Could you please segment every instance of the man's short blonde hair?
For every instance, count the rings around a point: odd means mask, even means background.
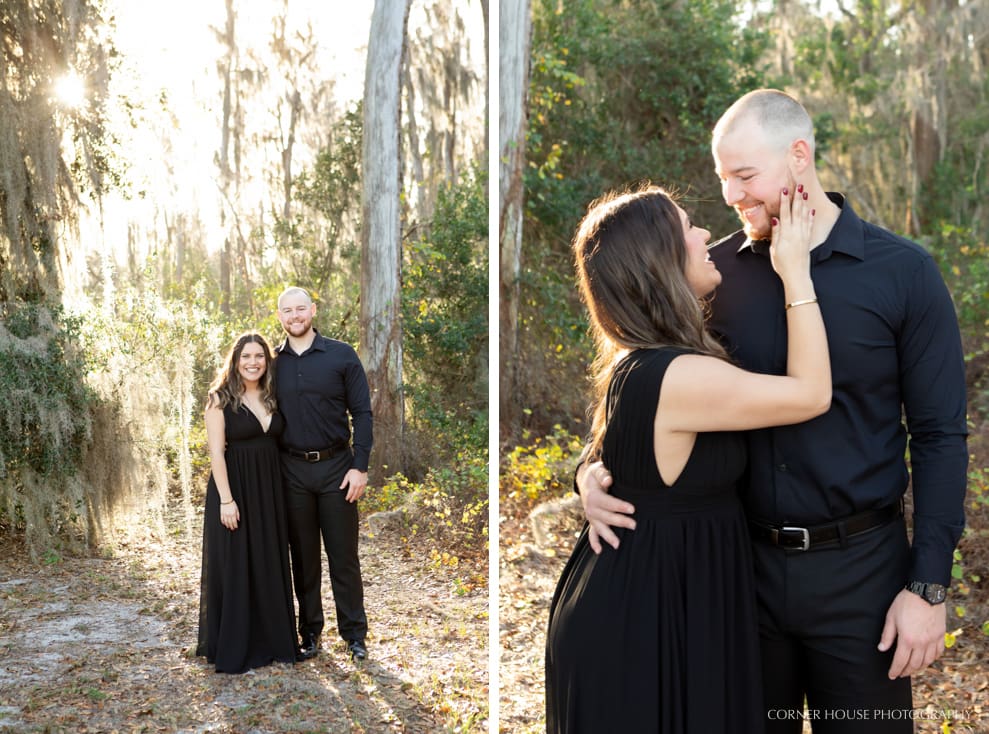
[[[311,305],[313,301],[308,291],[303,288],[296,286],[291,286],[282,291],[282,293],[278,296],[277,303],[279,309],[284,298],[297,295],[303,296]]]
[[[712,149],[716,149],[720,139],[732,132],[740,122],[752,120],[763,132],[767,141],[784,149],[798,139],[806,141],[812,153],[815,149],[813,123],[806,109],[795,99],[784,92],[773,89],[759,89],[746,94],[733,103],[721,117],[715,126],[712,139]]]

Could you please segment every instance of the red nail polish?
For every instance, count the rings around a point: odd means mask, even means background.
[[[816,213],[816,209],[812,209],[811,212],[811,214],[813,217]]]
[[[802,195],[804,201],[805,199],[805,202],[808,198],[808,193],[804,192]]]
[[[798,185],[797,190],[798,194],[799,193],[803,192],[803,185]]]
[[[783,196],[788,195],[788,190],[787,188],[783,188],[782,191]]]
[[[777,218],[776,217],[772,217],[771,220],[773,226],[778,226],[779,222]]]

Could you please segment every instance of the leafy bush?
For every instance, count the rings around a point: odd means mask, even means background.
[[[94,396],[84,380],[87,369],[86,355],[77,348],[78,321],[66,316],[59,307],[40,304],[10,305],[0,326],[0,392],[4,397],[0,414],[0,524],[24,533],[35,556],[55,536],[72,526],[85,535],[87,525],[78,523],[86,514],[86,495],[78,473],[93,429],[89,405]]]
[[[536,437],[528,443],[517,446],[506,454],[500,480],[500,494],[518,514],[524,514],[540,502],[566,494],[572,487],[573,473],[584,444],[584,439],[565,430],[559,425],[555,425],[552,433],[544,437]],[[527,433],[524,438],[528,440],[532,437]]]
[[[739,94],[762,85],[760,55],[769,36],[745,30],[736,17],[737,4],[720,0],[674,3],[639,0],[617,3],[600,0],[575,0],[563,10],[557,0],[533,0],[533,30],[525,182],[526,199],[519,321],[519,373],[530,377],[518,386],[518,404],[531,407],[522,427],[545,434],[555,422],[576,428],[575,417],[582,415],[586,404],[585,368],[592,357],[586,322],[575,288],[569,241],[588,204],[606,191],[646,179],[680,189],[692,219],[723,235],[737,228],[736,217],[722,202],[717,177],[713,175],[709,136],[718,117]]]
[[[487,425],[487,341],[488,331],[487,204],[484,174],[476,169],[464,174],[456,184],[439,188],[434,216],[426,232],[406,249],[406,261],[403,268],[402,305],[406,383],[410,427],[426,439],[412,442],[416,449],[409,458],[429,466],[448,460],[461,450],[484,450],[488,438],[477,427]]]
[[[413,482],[402,475],[396,475],[369,493],[362,502],[362,512],[369,513],[396,510],[402,510],[401,539],[412,555],[421,556],[424,548],[428,548],[428,558],[433,566],[464,570],[455,581],[457,590],[465,592],[483,588],[486,583],[485,563],[488,540],[488,468],[486,454],[479,452],[458,454],[452,464],[430,470],[421,482]]]

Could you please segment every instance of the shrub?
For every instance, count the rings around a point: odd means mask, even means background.
[[[526,444],[517,446],[506,455],[503,469],[500,479],[500,494],[520,514],[526,513],[537,503],[563,495],[571,490],[574,470],[584,443],[583,439],[556,425],[552,433],[544,437],[537,437]]]
[[[86,516],[86,494],[79,473],[81,462],[91,437],[92,427],[89,405],[94,396],[85,383],[86,365],[84,357],[75,344],[79,321],[66,317],[59,307],[37,304],[22,304],[10,307],[0,326],[0,392],[4,397],[0,413],[0,521],[14,530],[24,532],[34,555],[71,525],[85,536],[87,524],[78,522]]]

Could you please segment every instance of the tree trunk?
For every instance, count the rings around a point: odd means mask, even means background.
[[[913,156],[914,187],[911,193],[918,219],[908,222],[907,233],[917,235],[928,223],[927,193],[935,184],[936,165],[942,160],[947,146],[949,96],[948,89],[949,60],[954,54],[954,49],[964,44],[953,31],[957,20],[958,0],[923,0],[913,8],[912,39],[914,46],[913,73],[917,79],[913,99],[907,99],[910,110],[910,139]]]
[[[483,18],[484,40],[485,80],[490,80],[490,40],[489,17],[489,4],[488,0],[481,0]],[[485,153],[482,160],[488,160],[488,150],[490,152],[489,125],[484,125],[484,149]],[[484,94],[484,120],[489,120],[490,101],[488,93]],[[485,189],[489,184],[489,179],[485,178]]]
[[[220,66],[223,76],[223,92],[221,134],[221,146],[219,156],[220,179],[219,186],[223,200],[220,210],[220,226],[226,226],[226,208],[230,207],[230,215],[234,215],[230,192],[232,176],[230,165],[230,149],[234,67],[236,63],[235,27],[236,17],[232,0],[225,0],[226,20],[223,39],[226,46],[225,57]],[[220,267],[221,311],[227,317],[230,313],[230,306],[232,298],[232,286],[230,274],[230,265],[232,258],[232,237],[229,228],[223,249],[220,254]]]
[[[298,89],[294,89],[290,95],[290,117],[287,137],[282,152],[283,200],[282,218],[287,222],[291,222],[291,209],[293,177],[292,172],[292,157],[297,125],[302,107],[302,100]]]
[[[515,431],[523,408],[516,401],[517,389],[518,316],[520,295],[521,249],[524,199],[523,178],[525,155],[525,125],[529,76],[529,61],[531,18],[529,0],[504,0],[501,5],[500,20],[500,100],[499,133],[501,166],[499,172],[500,212],[500,284],[499,327],[500,349],[499,420],[503,440]]]
[[[400,104],[401,70],[410,0],[376,0],[371,21],[365,82],[362,169],[361,341],[360,351],[370,385],[375,434],[375,451],[372,457],[372,469],[378,478],[402,471],[404,466],[402,454],[404,419],[402,372],[402,337],[400,319],[401,228],[400,219]]]
[[[427,222],[430,210],[425,207],[427,183],[425,177],[422,153],[420,149],[420,140],[418,126],[415,113],[416,105],[416,90],[409,67],[409,61],[407,57],[403,63],[402,78],[409,112],[407,116],[408,151],[412,169],[411,173],[412,179],[416,186],[416,199],[412,208],[416,213],[416,221],[419,226],[424,226]]]

